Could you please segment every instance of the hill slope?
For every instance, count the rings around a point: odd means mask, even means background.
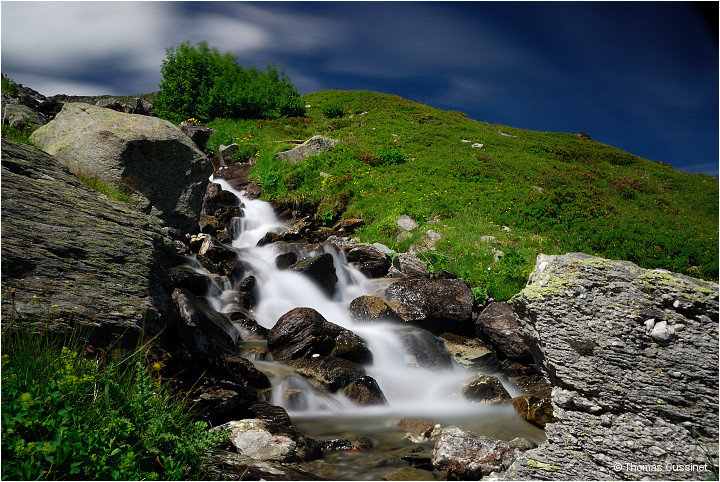
[[[339,216],[364,218],[367,225],[356,233],[363,241],[378,241],[403,252],[413,244],[423,245],[421,237],[429,228],[442,235],[435,251],[424,255],[434,269],[452,269],[475,286],[478,294],[505,300],[523,286],[538,254],[580,251],[616,259],[627,259],[647,268],[661,268],[716,281],[718,264],[718,180],[709,176],[678,172],[667,164],[646,160],[593,140],[566,133],[545,133],[477,122],[458,112],[446,112],[391,95],[361,91],[324,91],[305,96],[307,117],[274,121],[213,121],[210,125],[219,129],[209,143],[238,142],[259,159],[253,174],[264,186],[264,198],[316,206],[316,216],[329,222]],[[292,146],[277,141],[305,137],[321,134],[346,141],[333,151],[293,165],[273,158],[275,153]],[[398,240],[399,230],[394,221],[404,213],[419,221],[419,228],[410,238]],[[483,242],[482,236],[495,236],[496,243]],[[493,249],[505,253],[495,262]]]

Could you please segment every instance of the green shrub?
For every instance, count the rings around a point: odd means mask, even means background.
[[[24,330],[2,333],[2,479],[64,479],[129,480],[162,479],[197,479],[204,474],[208,451],[225,436],[220,433],[208,433],[205,422],[193,422],[187,411],[186,403],[173,397],[168,387],[161,385],[144,365],[144,349],[139,349],[125,358],[108,355],[95,359],[84,358],[87,344],[80,336],[65,341]]]
[[[201,42],[194,46],[186,42],[177,47],[168,49],[161,68],[162,79],[160,84],[161,92],[155,104],[155,112],[161,117],[176,122],[194,117],[206,120],[217,118],[271,118],[304,115],[305,109],[298,92],[284,73],[270,64],[265,72],[254,67],[244,68],[237,64],[237,59],[230,53],[220,54],[217,48],[208,46],[207,42]]]
[[[17,84],[11,80],[5,77],[2,77],[1,84],[1,93],[13,97],[18,96],[19,88]]]
[[[343,105],[339,102],[329,102],[324,105],[322,109],[323,114],[327,119],[339,118],[343,117],[344,113]]]
[[[33,131],[37,128],[33,126],[28,126],[21,128],[14,127],[7,125],[3,125],[1,132],[2,137],[12,141],[26,144],[35,146],[29,139]]]

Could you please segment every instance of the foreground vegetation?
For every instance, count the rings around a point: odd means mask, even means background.
[[[422,254],[432,270],[451,269],[470,282],[479,298],[508,299],[523,287],[539,253],[552,254],[580,251],[610,258],[630,260],[643,267],[666,269],[710,280],[718,280],[718,181],[710,176],[678,172],[668,164],[646,160],[585,137],[567,133],[543,133],[473,121],[460,112],[441,111],[391,95],[361,91],[324,91],[302,97],[307,107],[305,117],[258,120],[216,119],[206,124],[217,129],[209,141],[209,148],[236,142],[241,146],[239,160],[257,159],[253,175],[263,186],[263,198],[297,206],[310,207],[317,219],[330,225],[341,217],[362,217],[367,223],[355,234],[363,241],[383,243],[400,252],[424,243],[423,237],[429,229],[443,236],[435,249]],[[343,141],[335,150],[295,164],[275,159],[276,152],[293,147],[287,140],[306,139],[320,133]],[[402,238],[394,220],[406,213],[418,221],[420,227],[408,238]],[[493,236],[496,242],[489,242],[482,236]],[[504,253],[497,260],[493,249]]]
[[[129,354],[118,350],[108,353],[89,347],[80,336],[65,340],[20,331],[6,332],[2,336],[2,479],[94,480],[199,479],[205,474],[208,451],[219,443],[224,436],[221,432],[208,433],[204,422],[193,422],[185,402],[172,397],[168,386],[160,384],[158,377],[159,364],[147,366],[143,347]]]

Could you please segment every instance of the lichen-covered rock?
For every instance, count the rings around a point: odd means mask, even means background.
[[[176,126],[159,118],[133,114],[126,114],[82,103],[68,103],[54,120],[36,130],[31,136],[32,142],[54,156],[74,173],[96,177],[106,182],[132,189],[143,202],[168,225],[188,232],[196,228],[208,179],[213,171],[211,163],[202,151]]]
[[[343,393],[357,404],[362,406],[377,405],[382,405],[388,403],[382,391],[374,378],[369,376],[360,376],[344,388]]]
[[[366,375],[366,373],[362,365],[351,361],[333,356],[326,357],[306,358],[296,359],[288,361],[288,365],[292,367],[296,372],[319,383],[331,392],[335,392],[346,387],[355,380]]]
[[[559,256],[539,256],[526,288],[511,300],[520,324],[519,333],[528,345],[537,363],[553,385],[552,402],[557,421],[546,426],[547,441],[515,463],[506,476],[511,479],[579,479],[591,474],[596,479],[635,479],[647,476],[657,476],[662,479],[704,479],[709,476],[708,459],[702,437],[711,453],[718,454],[718,285],[661,270],[647,270],[625,261],[614,261],[576,253]],[[654,474],[635,471],[630,464],[659,467]],[[689,465],[705,466],[705,471],[673,470],[673,466]],[[664,322],[661,334],[654,330],[660,322]]]
[[[354,320],[363,323],[371,323],[379,321],[392,320],[399,320],[393,311],[381,298],[374,296],[364,295],[355,299],[351,302],[349,307],[350,313]]]
[[[76,323],[91,329],[92,343],[104,347],[122,335],[137,337],[144,326],[147,334],[156,334],[163,328],[172,303],[165,289],[173,249],[170,239],[164,235],[158,218],[141,213],[135,206],[111,199],[88,188],[51,156],[33,147],[8,141],[2,138],[2,302],[3,324],[13,321],[45,323],[54,332],[69,332]]]

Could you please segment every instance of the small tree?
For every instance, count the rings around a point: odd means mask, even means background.
[[[266,73],[253,67],[247,68],[237,65],[237,58],[228,52],[221,55],[217,49],[202,41],[195,47],[186,42],[175,48],[169,48],[161,68],[162,78],[160,86],[162,91],[156,102],[156,112],[162,117],[175,122],[193,117],[208,119],[219,117],[238,118],[256,118],[304,115],[304,106],[297,91],[288,77],[270,64]]]

